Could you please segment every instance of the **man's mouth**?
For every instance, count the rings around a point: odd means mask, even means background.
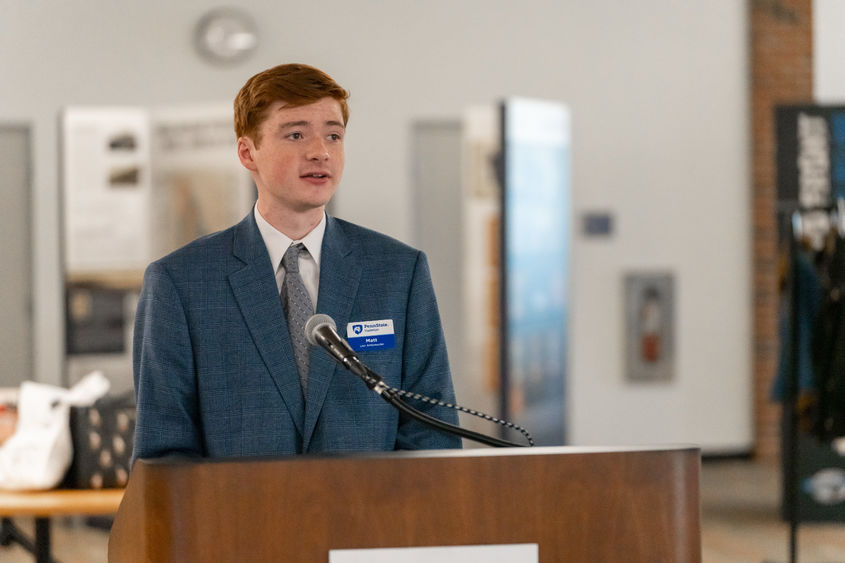
[[[314,173],[310,173],[302,175],[301,177],[304,178],[312,178],[321,179],[326,178],[329,176],[327,173],[315,172]]]

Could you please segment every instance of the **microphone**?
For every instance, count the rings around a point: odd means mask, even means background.
[[[336,324],[332,318],[325,314],[315,314],[309,318],[305,325],[305,336],[311,345],[322,347],[339,363],[351,371],[357,373],[365,368],[348,342],[339,335],[336,330]]]

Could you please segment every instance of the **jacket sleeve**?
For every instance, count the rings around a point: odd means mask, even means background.
[[[411,393],[418,393],[443,402],[454,404],[455,398],[444,335],[425,253],[419,252],[417,257],[408,297],[404,338],[402,388]],[[461,438],[434,429],[403,414],[400,417],[396,445],[396,449],[441,449],[461,447]],[[453,424],[459,423],[456,410],[406,398],[409,405],[443,421]]]
[[[136,315],[133,348],[133,371],[137,408],[137,416],[132,461],[139,458],[151,458],[169,456],[202,456],[203,450],[193,353],[187,317],[176,287],[164,266],[154,262],[146,270]]]

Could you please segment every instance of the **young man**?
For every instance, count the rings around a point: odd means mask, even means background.
[[[339,367],[324,350],[303,343],[303,320],[316,311],[334,318],[341,336],[351,337],[364,326],[373,327],[379,346],[359,351],[359,358],[391,386],[454,403],[454,397],[445,344],[426,259],[422,253],[381,234],[326,215],[325,207],[340,182],[344,165],[344,140],[348,118],[347,92],[322,71],[306,65],[292,64],[271,68],[249,79],[234,100],[238,156],[256,183],[258,198],[254,210],[235,227],[198,239],[147,267],[137,313],[134,340],[134,374],[137,403],[134,459],[175,455],[217,457],[272,455],[312,452],[460,448],[460,440],[406,418],[366,387],[360,379]],[[458,423],[455,410],[413,405],[447,422]]]

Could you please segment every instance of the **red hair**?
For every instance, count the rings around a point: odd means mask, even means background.
[[[350,94],[326,73],[314,67],[303,64],[284,64],[263,71],[251,77],[240,90],[234,101],[234,130],[239,138],[245,136],[250,137],[257,147],[260,141],[259,127],[267,116],[267,110],[274,102],[281,101],[291,107],[307,105],[326,97],[331,97],[339,102],[344,123],[348,123],[349,113],[347,101]]]

